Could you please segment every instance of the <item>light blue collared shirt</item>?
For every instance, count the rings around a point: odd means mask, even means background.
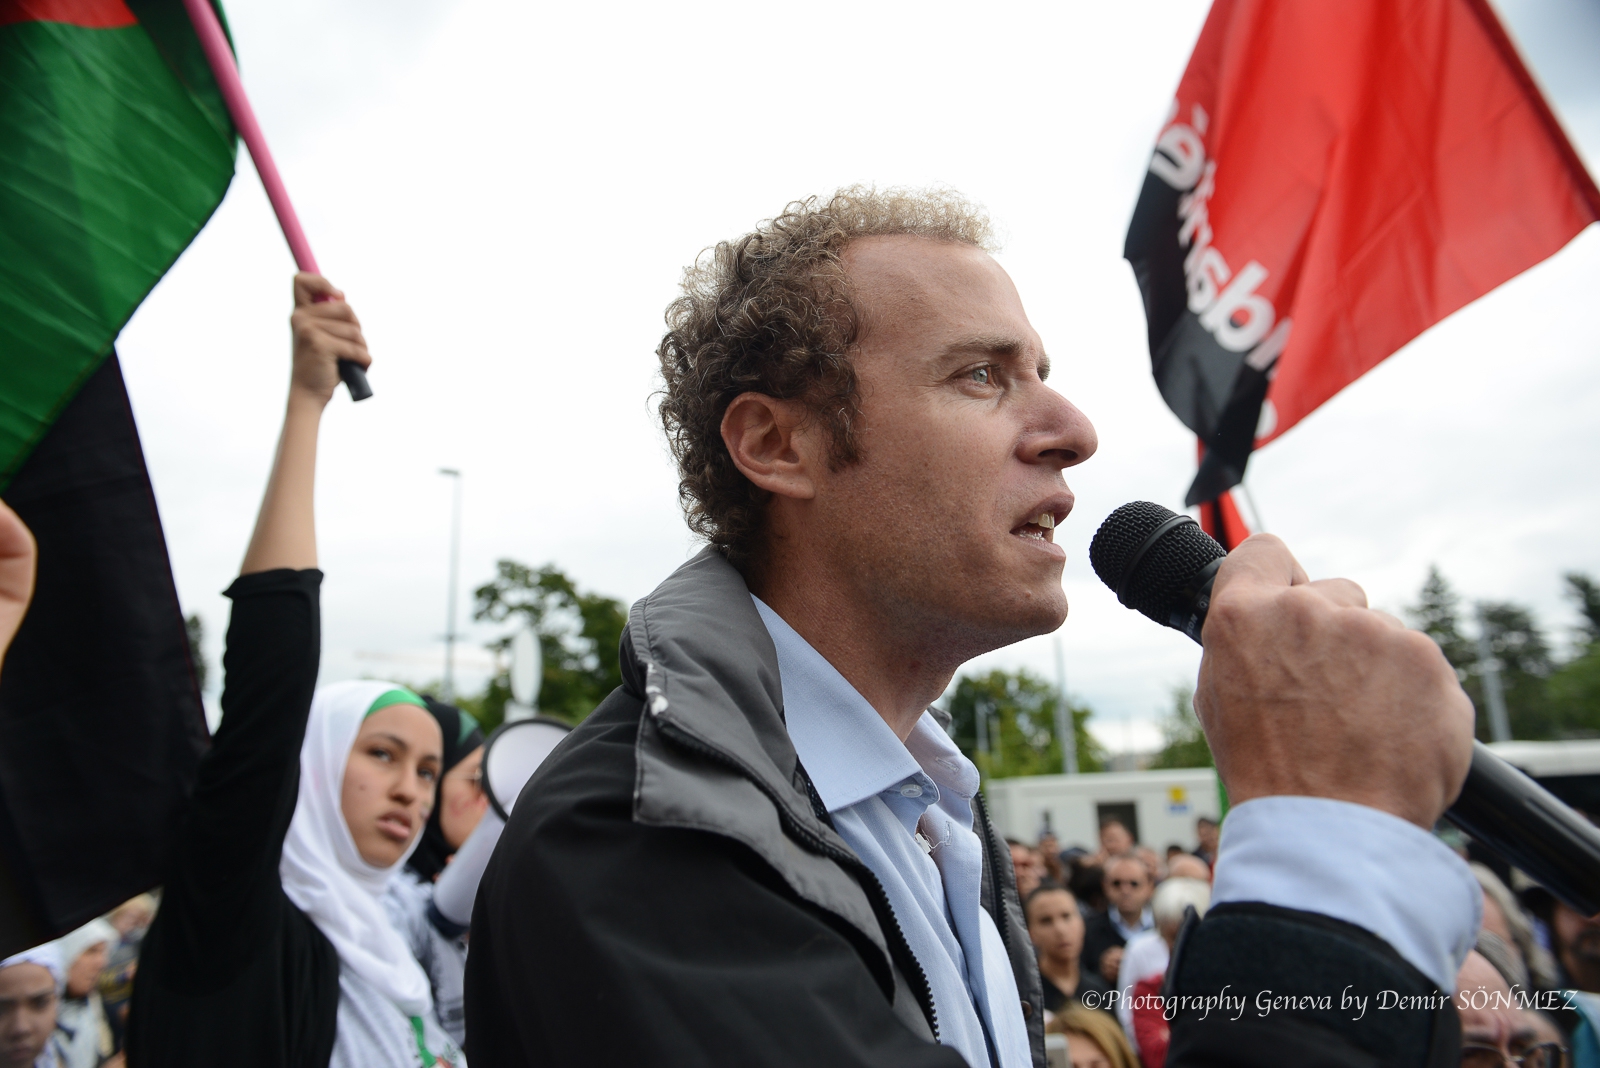
[[[1123,921],[1121,912],[1112,904],[1107,909],[1106,914],[1110,922],[1123,938],[1125,943],[1138,933],[1154,928],[1153,912],[1150,906],[1143,908],[1138,927],[1130,927]]]
[[[981,906],[982,845],[973,830],[973,801],[980,775],[928,713],[923,715],[904,744],[843,676],[770,608],[752,596],[777,650],[787,727],[798,754],[840,834],[882,884],[908,946],[928,978],[937,1015],[940,1042],[959,1051],[973,1068],[1031,1068],[1031,1053],[1014,976],[995,922]]]
[[[1274,796],[1249,800],[1233,807],[1224,822],[1211,899],[1212,903],[1259,902],[1324,914],[1358,925],[1378,935],[1445,992],[1454,994],[1456,973],[1472,948],[1481,922],[1483,894],[1468,866],[1432,834],[1392,814],[1357,804],[1322,797]]]

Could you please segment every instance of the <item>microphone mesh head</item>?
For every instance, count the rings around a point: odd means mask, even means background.
[[[1156,527],[1178,514],[1154,502],[1134,501],[1115,509],[1101,525],[1091,542],[1090,555],[1092,567],[1102,582],[1115,591],[1121,587],[1123,578],[1134,554]]]
[[[1099,578],[1115,592],[1121,589],[1123,603],[1161,624],[1168,625],[1173,610],[1182,600],[1181,595],[1195,575],[1211,561],[1227,555],[1226,550],[1194,523],[1183,523],[1168,530],[1138,561],[1132,575],[1126,574],[1140,547],[1160,525],[1178,514],[1153,502],[1133,502],[1116,509],[1099,528],[1090,546],[1091,563]]]

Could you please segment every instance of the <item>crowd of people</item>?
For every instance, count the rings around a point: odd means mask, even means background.
[[[39,945],[0,962],[0,1063],[55,1068],[123,1068],[125,1060],[122,1050],[130,995],[141,943],[155,913],[157,898],[151,894],[141,894],[56,940]]]
[[[1044,988],[1047,1032],[1066,1035],[1072,1068],[1163,1068],[1169,1035],[1161,993],[1172,950],[1188,912],[1205,915],[1220,829],[1216,819],[1199,817],[1194,845],[1168,844],[1164,856],[1137,842],[1119,819],[1102,821],[1096,851],[1075,845],[1063,848],[1053,832],[1043,832],[1035,845],[1007,839]],[[1459,833],[1444,824],[1440,836],[1468,862],[1483,892],[1483,920],[1473,950],[1457,977],[1457,998],[1467,1051],[1463,1064],[1500,1068],[1502,1050],[1531,1068],[1600,1068],[1600,920],[1583,917],[1516,870],[1478,861]]]

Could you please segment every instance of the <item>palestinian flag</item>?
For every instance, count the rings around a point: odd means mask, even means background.
[[[1156,144],[1124,248],[1144,296],[1153,373],[1167,405],[1202,440],[1203,460],[1185,503],[1219,502],[1211,522],[1234,510],[1225,492],[1240,482],[1251,450],[1270,441],[1433,324],[1562,248],[1600,214],[1600,195],[1486,0],[1342,0],[1338,3],[1281,3],[1270,0],[1215,0]]]
[[[39,541],[39,570],[34,602],[0,673],[0,955],[58,934],[159,881],[176,813],[190,789],[207,734],[162,531],[113,345],[120,328],[220,204],[235,169],[235,131],[180,0],[0,0],[0,490]]]

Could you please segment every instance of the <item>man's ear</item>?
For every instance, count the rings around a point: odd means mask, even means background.
[[[721,424],[721,435],[735,465],[754,485],[775,495],[797,499],[811,499],[816,495],[815,464],[826,461],[819,450],[819,430],[802,402],[781,400],[760,393],[748,392],[737,397],[729,404]]]

